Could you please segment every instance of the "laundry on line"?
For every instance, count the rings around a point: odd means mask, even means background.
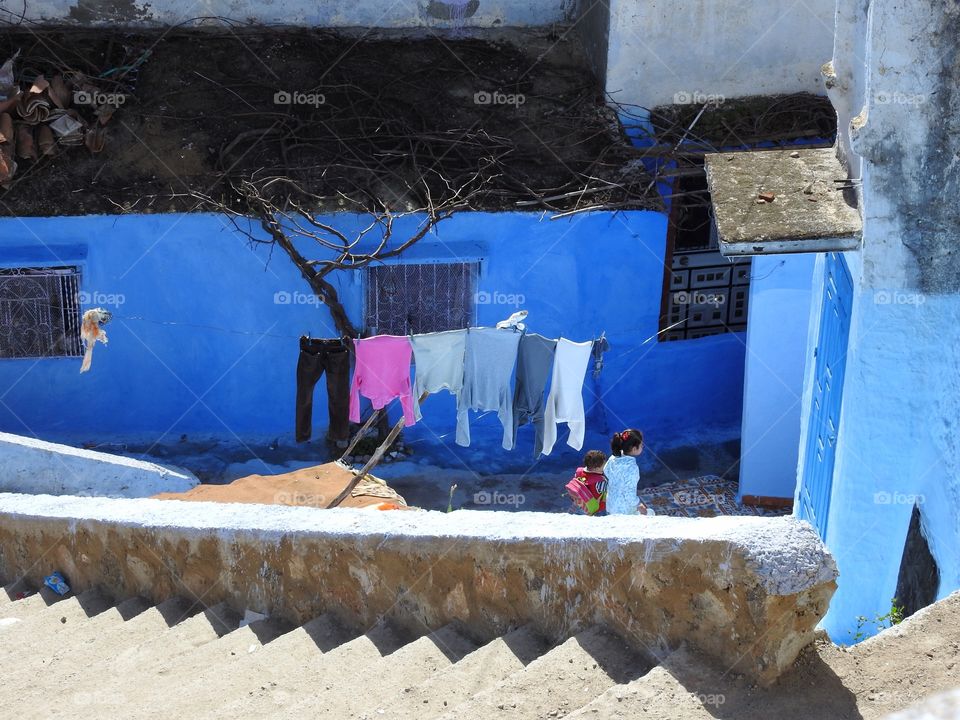
[[[518,426],[531,422],[535,431],[535,456],[551,453],[557,439],[557,423],[567,422],[570,432],[567,444],[578,451],[582,446],[585,430],[585,417],[582,390],[589,363],[595,352],[595,341],[577,342],[564,338],[551,339],[514,325],[498,328],[481,327],[402,336],[380,335],[344,342],[353,344],[355,364],[349,392],[349,410],[346,414],[339,392],[330,399],[330,424],[340,435],[345,422],[360,422],[360,397],[367,398],[377,411],[398,398],[403,411],[404,425],[410,427],[423,418],[419,399],[445,390],[456,397],[456,444],[470,446],[470,411],[496,412],[503,428],[502,448],[509,450],[515,447]],[[331,383],[329,360],[325,356],[343,341],[336,339],[301,343],[301,360],[298,366],[297,439],[308,439],[313,387],[325,368],[329,383],[339,391],[345,384],[342,367],[338,361]],[[609,345],[601,335],[604,351]]]

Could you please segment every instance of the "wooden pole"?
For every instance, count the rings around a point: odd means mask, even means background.
[[[383,409],[375,410],[374,411],[355,435],[346,449],[339,459],[342,462],[350,455],[360,440],[366,432],[374,423],[379,416],[383,411]]]
[[[380,461],[387,450],[393,443],[404,426],[405,418],[401,417],[375,452],[359,472],[327,507],[327,509],[335,508],[347,498],[356,487],[372,470]],[[421,403],[430,393],[424,392],[417,402]]]

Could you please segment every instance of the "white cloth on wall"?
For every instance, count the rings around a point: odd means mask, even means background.
[[[586,372],[591,356],[593,341],[578,343],[560,337],[557,346],[552,375],[550,391],[546,403],[544,418],[544,439],[543,454],[548,455],[552,450],[557,438],[557,423],[566,422],[570,431],[567,445],[579,451],[583,444],[585,432],[585,413],[582,390]]]

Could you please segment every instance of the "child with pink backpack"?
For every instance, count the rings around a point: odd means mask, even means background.
[[[605,454],[598,450],[591,450],[584,456],[584,466],[577,469],[574,478],[565,486],[575,506],[589,516],[606,512],[606,479],[603,472],[603,468],[607,459]]]

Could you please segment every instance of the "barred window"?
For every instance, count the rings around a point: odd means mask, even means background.
[[[78,295],[80,276],[78,267],[24,267],[0,270],[0,358],[74,357],[82,354]]]
[[[365,279],[365,328],[371,334],[404,335],[467,328],[475,322],[476,288],[479,264],[475,262],[458,263],[403,264],[367,267]]]
[[[676,177],[667,234],[667,247],[659,340],[664,341],[691,339],[730,332],[740,332],[746,330],[751,258],[725,258],[719,251],[705,175],[699,173]]]

